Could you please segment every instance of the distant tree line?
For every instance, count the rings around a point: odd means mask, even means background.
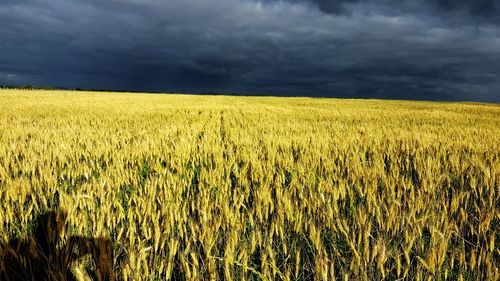
[[[3,89],[14,89],[33,90],[57,90],[59,89],[51,86],[47,86],[43,87],[44,86],[25,85],[20,86],[4,85],[0,85],[0,88]]]
[[[9,89],[32,90],[54,90],[75,91],[79,91],[102,92],[119,92],[142,93],[150,93],[154,94],[163,93],[172,93],[183,94],[176,91],[149,91],[127,90],[128,89],[122,90],[104,89],[82,88],[78,87],[74,88],[56,87],[50,86],[23,85],[0,85],[0,89]],[[208,95],[223,95],[238,96],[238,94],[228,92],[224,93],[220,92],[190,92],[185,94]]]
[[[46,86],[26,85],[0,85],[0,89],[11,89],[32,90],[63,90],[84,91],[99,91],[104,92],[102,91],[114,92],[114,90],[102,89],[92,89],[78,88],[80,87],[74,88],[68,88],[60,87]]]

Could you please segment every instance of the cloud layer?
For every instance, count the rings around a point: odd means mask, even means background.
[[[4,0],[0,5],[0,84],[30,84],[49,86],[154,91],[207,92],[264,95],[312,96],[448,100],[471,100],[500,102],[500,3],[492,0],[471,1],[391,0],[262,0],[171,0],[167,1],[143,0]]]

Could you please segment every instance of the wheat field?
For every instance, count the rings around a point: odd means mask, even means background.
[[[4,240],[31,235],[33,219],[49,208],[55,192],[61,193],[60,204],[67,212],[67,226],[63,236],[80,235],[111,238],[116,255],[126,252],[127,262],[114,267],[117,279],[132,280],[397,280],[500,280],[500,106],[491,104],[332,99],[176,95],[56,91],[0,90],[0,237]],[[92,263],[85,259],[72,265],[72,271],[83,281]]]

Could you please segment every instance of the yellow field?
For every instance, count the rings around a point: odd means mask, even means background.
[[[161,280],[168,278],[246,280],[334,280],[394,280],[400,278],[415,280],[499,280],[500,274],[500,105],[398,101],[255,97],[242,97],[0,90],[0,236],[5,240],[30,235],[32,221],[49,206],[56,190],[61,194],[61,205],[68,213],[67,235],[110,237],[117,253],[126,251],[129,261],[115,269],[118,276],[128,280]],[[73,270],[83,276],[86,264],[74,264]]]

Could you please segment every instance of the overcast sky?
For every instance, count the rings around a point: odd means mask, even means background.
[[[224,93],[266,95],[347,97],[447,100],[467,100],[500,102],[500,0],[211,0],[0,0],[0,84],[90,88],[174,92]]]

